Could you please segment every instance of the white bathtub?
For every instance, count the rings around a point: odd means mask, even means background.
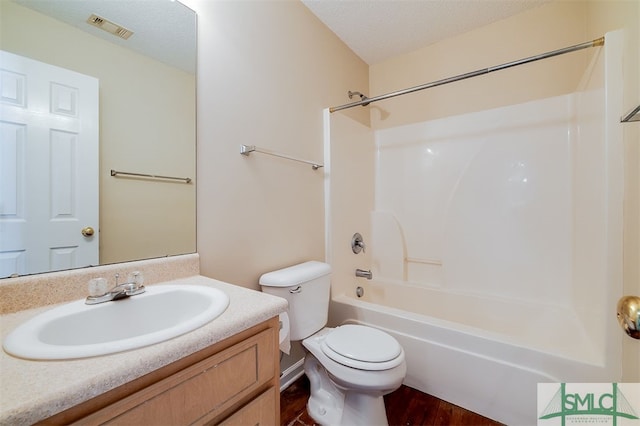
[[[363,285],[365,293],[361,299],[354,296],[335,295],[330,309],[333,325],[344,323],[366,324],[383,330],[394,336],[404,347],[407,359],[408,371],[404,384],[506,424],[521,425],[537,424],[537,382],[586,382],[603,380],[603,351],[592,347],[575,314],[556,308],[511,303],[505,300],[492,300],[471,295],[452,294],[436,289],[423,288],[395,283],[368,282]]]

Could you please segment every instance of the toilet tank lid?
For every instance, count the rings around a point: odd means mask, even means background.
[[[260,277],[259,284],[263,286],[274,287],[287,287],[301,284],[320,277],[330,274],[331,270],[331,265],[317,261],[309,261],[304,263],[299,264],[264,274]]]

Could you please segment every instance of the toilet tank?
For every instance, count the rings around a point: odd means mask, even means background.
[[[313,334],[323,328],[327,324],[330,293],[330,280],[331,266],[325,263],[316,261],[309,261],[304,263],[263,274],[259,281],[263,292],[287,299],[289,306],[290,340],[299,341]]]

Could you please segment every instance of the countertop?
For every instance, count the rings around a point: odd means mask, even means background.
[[[225,292],[230,298],[229,306],[223,314],[209,323],[191,332],[164,342],[138,349],[110,355],[83,359],[59,361],[32,361],[15,358],[0,350],[0,425],[19,425],[37,422],[133,380],[280,314],[288,309],[285,299],[201,276],[193,276],[155,284],[185,284],[215,287]],[[53,305],[0,316],[0,328],[2,339],[17,326],[28,319],[58,305]]]

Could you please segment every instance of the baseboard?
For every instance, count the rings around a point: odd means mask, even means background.
[[[280,380],[280,393],[284,390],[304,374],[304,358],[302,358],[281,373]]]

